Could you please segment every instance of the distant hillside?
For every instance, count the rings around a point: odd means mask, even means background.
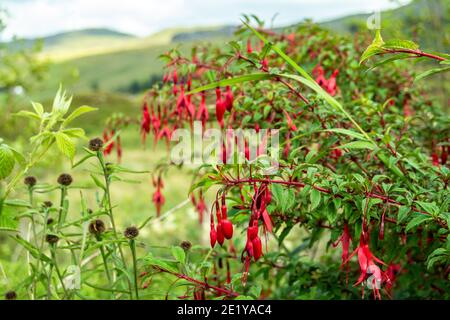
[[[422,48],[432,49],[438,51],[449,51],[450,41],[450,1],[438,0],[415,0],[404,6],[394,9],[381,12],[381,20],[382,32],[385,38],[394,37],[411,39],[420,44]],[[361,33],[374,32],[367,29],[366,22],[371,14],[357,14],[322,23],[323,26],[339,33],[353,33],[357,32]]]
[[[230,39],[235,27],[231,26],[210,27],[172,28],[163,30],[147,37],[139,38],[105,29],[92,30],[84,30],[48,37],[44,53],[56,63],[52,66],[49,80],[45,81],[46,88],[41,88],[40,93],[51,95],[60,82],[70,86],[73,92],[84,92],[111,91],[135,94],[143,91],[161,78],[162,74],[163,63],[158,58],[160,54],[174,47],[179,47],[183,52],[188,52],[195,43],[204,42],[223,43]],[[413,39],[421,44],[422,48],[431,48],[438,51],[448,51],[449,35],[450,1],[428,0],[416,0],[405,6],[392,10],[382,12],[383,36]],[[368,35],[368,42],[373,36],[373,31],[367,29],[366,22],[369,14],[360,14],[322,23],[324,27],[329,28],[338,33],[364,33]]]

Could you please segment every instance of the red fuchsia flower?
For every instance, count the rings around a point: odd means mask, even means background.
[[[249,143],[246,139],[244,142],[244,151],[245,159],[249,161],[250,159],[250,154]]]
[[[396,280],[397,276],[401,269],[401,265],[399,264],[390,263],[387,268],[385,274],[387,279],[386,284],[386,290],[391,297],[392,288]]]
[[[295,43],[295,33],[289,33],[291,34],[287,35],[287,39],[291,44],[291,45]]]
[[[147,102],[145,102],[143,108],[141,124],[141,133],[143,142],[145,142],[146,137],[147,135],[150,131],[151,120],[148,106]]]
[[[157,117],[153,109],[152,112],[151,119],[151,123],[153,128],[154,135],[158,135],[161,124],[160,116],[160,112],[159,112]]]
[[[161,209],[162,207],[165,203],[165,199],[161,191],[161,190],[164,186],[163,182],[160,176],[158,179],[153,181],[154,186],[156,186],[156,190],[153,196],[153,198],[152,200],[155,205],[157,213],[157,217],[159,217],[161,213]]]
[[[324,71],[323,67],[319,64],[314,68],[313,73],[316,77],[315,81],[322,87],[326,87],[327,85],[327,81],[324,75]]]
[[[381,299],[381,296],[379,292],[379,288],[386,276],[376,264],[377,263],[384,265],[387,265],[371,253],[369,246],[369,235],[367,231],[364,226],[361,234],[359,246],[355,250],[342,265],[346,264],[357,252],[361,274],[354,286],[356,286],[367,280],[372,280],[368,284],[372,287],[374,296],[377,299]],[[364,285],[362,288],[363,296],[364,298]]]
[[[118,161],[118,163],[121,163],[122,155],[122,148],[120,135],[118,135],[116,139],[117,146],[116,150]]]
[[[437,153],[435,152],[433,152],[432,157],[432,162],[433,166],[439,166],[439,158]]]
[[[217,234],[217,241],[221,247],[222,246],[223,246],[225,239],[225,237],[223,231],[221,222],[220,221],[217,225],[217,230],[216,228]]]
[[[105,146],[103,150],[104,155],[109,155],[112,151],[114,147],[114,141],[112,141],[112,139],[114,136],[114,130],[108,132],[108,129],[104,129],[103,134],[103,138],[104,146]]]
[[[342,150],[338,148],[334,148],[331,152],[331,157],[335,159],[339,159],[343,154]]]
[[[188,95],[186,99],[187,103],[187,111],[190,122],[191,128],[192,128],[194,117],[195,119],[195,114],[196,112],[194,104],[191,101],[191,95]]]
[[[259,260],[262,255],[262,243],[260,238],[258,237],[257,237],[252,240],[253,252],[253,257],[256,263]]]
[[[283,111],[287,120],[287,126],[290,131],[297,131],[297,127],[296,126],[293,122],[292,119],[288,113],[284,110]]]
[[[197,116],[196,119],[201,121],[203,129],[205,129],[206,123],[207,122],[209,118],[209,113],[206,104],[206,97],[205,92],[202,92],[201,95],[201,102],[197,112]]]
[[[253,51],[251,40],[252,39],[248,38],[247,43],[247,53],[251,54]]]
[[[286,142],[285,146],[283,150],[283,156],[286,160],[289,156],[289,155],[291,147],[290,133],[288,133],[286,137]]]
[[[405,118],[407,117],[411,117],[415,114],[414,113],[410,105],[409,101],[410,100],[406,98],[404,101],[403,106],[403,113]]]
[[[219,87],[217,87],[216,90],[216,118],[222,129],[224,126],[224,122],[223,120],[226,109],[226,107],[223,100],[222,101],[221,91]]]
[[[233,93],[230,86],[227,86],[226,89],[225,100],[224,102],[226,110],[231,111],[233,107],[234,99]]]
[[[198,205],[197,203],[197,208],[199,215],[199,221],[201,225],[203,222],[204,213],[207,211],[207,207],[203,195],[202,191],[200,191]]]
[[[338,69],[334,70],[331,76],[328,80],[325,77],[325,73],[323,67],[319,64],[314,68],[313,73],[316,77],[315,81],[325,90],[331,95],[333,96],[336,94],[337,90],[337,86],[336,79],[339,72],[339,70]]]
[[[349,232],[348,225],[346,222],[344,225],[344,230],[341,236],[340,237],[333,245],[335,248],[340,242],[342,245],[342,253],[341,257],[342,263],[341,268],[345,264],[349,257],[349,249],[350,243],[352,239]],[[348,283],[348,274],[350,270],[349,269],[350,265],[348,264],[347,263],[346,274],[346,283]]]
[[[186,98],[185,95],[184,86],[182,83],[180,86],[180,93],[178,97],[176,106],[177,108],[177,113],[179,117],[180,121],[184,110],[188,109],[187,108],[188,103]]]
[[[174,69],[172,77],[173,83],[173,95],[176,96],[178,92],[177,83],[178,85],[178,78],[177,71],[178,70]]]
[[[168,121],[166,118],[164,121],[164,125],[162,129],[157,136],[156,138],[155,136],[155,144],[160,140],[165,137],[167,146],[169,146],[171,137],[171,131],[168,125]]]
[[[336,78],[339,72],[339,70],[337,69],[335,70],[334,70],[331,76],[328,81],[328,84],[326,89],[328,93],[332,96],[335,96],[337,91],[337,87]]]
[[[257,156],[263,155],[266,150],[268,137],[268,131],[266,131],[258,147],[257,154]]]
[[[231,222],[231,221],[228,220],[227,215],[227,208],[225,200],[225,195],[222,196],[221,216],[221,223],[222,229],[225,239],[231,239],[233,235],[233,226]]]
[[[269,70],[268,59],[265,57],[261,62],[261,68],[263,71],[267,71]]]
[[[217,241],[217,232],[215,228],[214,221],[214,219],[212,214],[211,212],[210,230],[210,242],[211,248],[214,248]]]

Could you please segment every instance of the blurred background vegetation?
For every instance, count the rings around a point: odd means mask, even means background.
[[[93,114],[80,119],[78,124],[86,130],[88,137],[100,136],[107,118],[114,113],[121,113],[137,120],[140,116],[141,100],[145,91],[162,79],[164,65],[157,57],[173,47],[188,53],[198,43],[225,44],[232,36],[236,26],[213,27],[168,29],[143,38],[106,29],[89,29],[63,33],[40,39],[15,39],[9,43],[0,43],[0,135],[7,143],[26,150],[27,138],[34,128],[29,121],[12,116],[17,110],[30,108],[30,100],[41,102],[45,106],[49,107],[60,83],[74,96],[73,105],[90,105],[100,109]],[[410,39],[420,44],[422,49],[449,53],[450,39],[450,2],[437,0],[415,0],[407,5],[393,10],[382,12],[383,37]],[[197,215],[192,207],[187,205],[165,219],[152,224],[141,233],[149,242],[160,246],[177,244],[186,238],[196,244],[208,244],[207,224],[203,226],[205,231],[198,227]],[[141,223],[145,218],[156,214],[151,199],[154,189],[151,183],[151,178],[149,174],[130,177],[137,183],[114,185],[112,192],[116,203],[120,227]],[[122,135],[124,149],[123,162],[133,170],[152,170],[166,155],[165,145],[145,148],[140,144],[139,126],[130,126]],[[163,212],[187,199],[190,181],[185,169],[172,169],[165,178],[164,194],[167,200]],[[369,15],[361,14],[322,23],[322,26],[338,34],[357,35],[367,38],[367,46],[372,40],[374,32],[367,29],[366,22]],[[71,170],[69,163],[55,152],[33,172],[40,182],[54,183],[59,173]],[[19,262],[21,253],[7,241],[6,235],[0,233],[0,258],[12,256],[14,260],[3,262],[9,277],[22,272],[15,272],[26,267]],[[436,94],[442,106],[448,110],[448,94],[450,85],[445,73],[426,81],[431,93]],[[88,174],[82,167],[72,171],[76,185],[85,188],[93,187]],[[71,196],[76,209],[79,192],[72,192]],[[37,200],[56,200],[51,194]],[[94,192],[85,192],[91,195],[90,203],[94,204]],[[116,161],[114,154],[109,161]],[[285,28],[296,28],[295,24]]]

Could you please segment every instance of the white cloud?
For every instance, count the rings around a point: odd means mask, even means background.
[[[392,1],[384,0],[361,1],[357,0],[245,0],[215,0],[211,1],[197,0],[21,0],[4,0],[3,5],[9,11],[10,17],[4,36],[8,38],[14,35],[25,37],[41,36],[68,30],[96,27],[106,27],[143,36],[167,27],[180,26],[192,26],[218,24],[238,24],[242,13],[253,13],[268,21],[277,12],[276,24],[284,24],[295,22],[310,17],[317,21],[336,17],[347,14],[361,12],[369,12],[375,9],[393,7]]]

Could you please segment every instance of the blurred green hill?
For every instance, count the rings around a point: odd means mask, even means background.
[[[39,57],[51,61],[47,77],[38,83],[32,92],[27,92],[27,96],[21,100],[27,102],[29,98],[49,104],[60,83],[61,83],[83,103],[91,104],[108,112],[100,112],[104,118],[115,111],[136,115],[140,100],[140,94],[162,78],[163,64],[158,58],[160,54],[175,47],[186,54],[197,43],[226,43],[236,28],[232,26],[217,26],[210,27],[172,28],[141,38],[107,29],[89,29],[63,33],[41,39],[44,48]],[[381,19],[384,38],[392,37],[410,39],[419,43],[422,48],[428,48],[449,53],[450,1],[432,0],[415,0],[399,8],[382,12]],[[340,34],[349,34],[358,33],[367,36],[368,45],[373,37],[373,31],[367,29],[366,24],[369,13],[345,17],[322,23],[322,26]],[[448,87],[448,82],[443,76],[427,82],[434,90],[445,97]],[[34,39],[29,39],[24,42],[30,46]]]

